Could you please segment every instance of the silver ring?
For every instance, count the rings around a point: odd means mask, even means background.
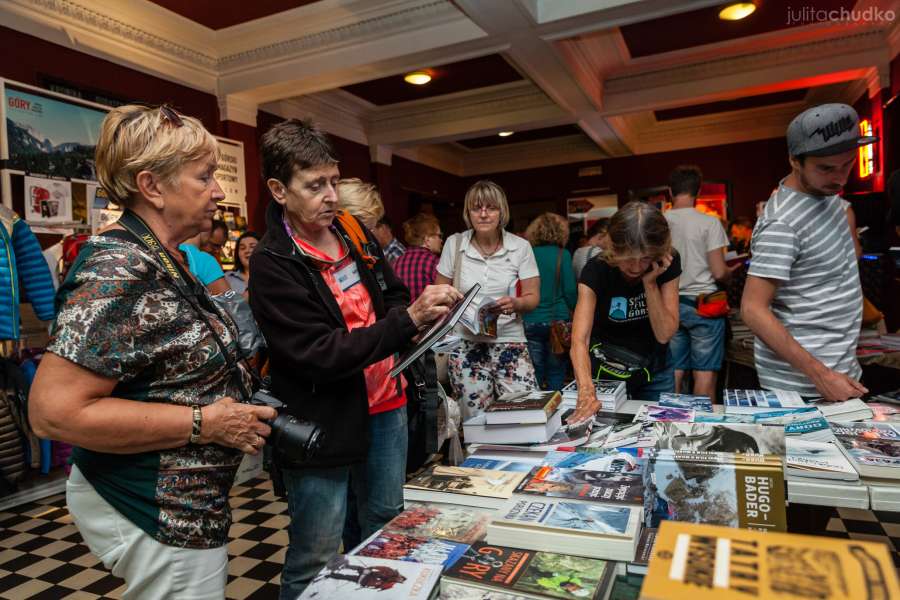
[[[257,437],[256,442],[254,445],[254,446],[258,447],[262,445],[263,443],[263,438],[259,435],[257,433],[256,439]]]

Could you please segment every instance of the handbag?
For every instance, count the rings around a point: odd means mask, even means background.
[[[229,315],[233,320],[238,331],[237,344],[242,356],[248,358],[253,356],[262,349],[266,347],[266,342],[254,318],[249,304],[242,295],[238,294],[231,289],[215,296],[211,296],[216,305]]]
[[[708,318],[720,318],[728,316],[730,309],[727,296],[727,292],[721,290],[707,294],[701,294],[697,296],[696,311],[701,317]]]
[[[549,339],[551,352],[555,354],[562,354],[568,351],[571,346],[572,330],[572,323],[568,320],[555,320],[550,323]],[[555,303],[559,293],[561,274],[561,263],[563,251],[560,247],[558,251],[553,299]]]
[[[589,348],[589,353],[594,379],[602,379],[629,380],[637,376],[637,380],[644,376],[647,382],[651,381],[650,366],[651,360],[626,348],[607,342],[597,341]]]

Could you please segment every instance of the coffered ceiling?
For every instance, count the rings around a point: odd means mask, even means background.
[[[208,0],[0,0],[0,17],[4,25],[217,95],[222,118],[254,125],[260,109],[288,117],[314,117],[327,131],[369,146],[373,160],[388,163],[395,154],[461,175],[780,137],[792,117],[808,105],[829,101],[849,102],[888,85],[890,62],[900,49],[900,0],[822,0],[794,8],[783,2],[757,0],[758,11],[739,22],[718,20],[722,1],[706,0],[353,0],[223,2]],[[424,87],[404,83],[403,73],[428,68],[435,78]],[[850,8],[862,19],[834,20]],[[497,137],[498,131],[515,131],[511,137]]]

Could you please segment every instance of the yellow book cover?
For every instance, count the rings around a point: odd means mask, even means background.
[[[798,600],[890,600],[900,598],[900,584],[887,546],[879,543],[804,535],[764,532],[701,524],[665,521],[660,526],[640,596],[640,600],[747,600],[751,599]]]

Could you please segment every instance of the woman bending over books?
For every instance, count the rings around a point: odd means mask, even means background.
[[[674,391],[674,373],[667,345],[679,326],[678,283],[681,267],[678,255],[672,251],[670,232],[666,220],[658,209],[644,202],[629,202],[616,213],[610,220],[608,248],[600,258],[589,262],[583,270],[578,287],[578,299],[574,314],[571,354],[578,390],[578,402],[570,422],[585,420],[600,408],[591,379],[625,379],[629,398],[657,401],[660,393]]]

